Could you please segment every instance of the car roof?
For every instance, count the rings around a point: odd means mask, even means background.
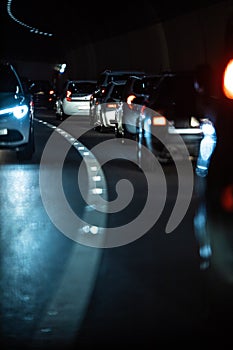
[[[129,76],[134,75],[142,76],[145,75],[145,72],[140,71],[122,70],[106,70],[103,72],[98,76],[97,83],[98,86],[107,86],[107,85],[110,79],[111,80],[125,81],[127,80]]]
[[[72,80],[67,80],[66,84],[67,82],[67,84],[70,83],[85,83],[89,82],[87,83],[92,83],[96,84],[97,81],[96,80],[88,79],[81,79],[75,80],[77,79],[70,79]]]
[[[122,75],[127,74],[131,75],[138,74],[143,74],[144,76],[145,72],[144,71],[132,70],[106,70],[100,73],[101,74],[117,75],[122,74]]]

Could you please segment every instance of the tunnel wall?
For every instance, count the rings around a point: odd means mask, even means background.
[[[90,78],[95,79],[100,72],[105,69],[135,69],[143,70],[149,73],[156,73],[166,70],[180,70],[193,69],[196,65],[204,63],[209,63],[217,74],[220,65],[224,54],[225,46],[226,27],[233,10],[233,6],[232,1],[223,1],[223,2],[203,8],[197,10],[168,20],[151,25],[142,29],[133,31],[107,39],[98,41],[84,45],[77,49],[68,52],[66,56],[67,66],[68,67],[66,76],[73,79]]]

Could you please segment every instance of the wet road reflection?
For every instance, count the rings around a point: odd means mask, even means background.
[[[174,166],[163,167],[167,184],[167,196],[165,205],[160,217],[147,233],[127,244],[117,247],[105,249],[88,246],[71,239],[56,227],[43,204],[39,180],[39,170],[42,153],[53,130],[45,124],[36,122],[36,154],[31,162],[19,163],[13,153],[0,151],[0,191],[1,209],[0,213],[1,255],[1,339],[6,350],[27,349],[75,349],[83,346],[137,344],[150,346],[151,340],[155,345],[194,344],[210,344],[211,340],[227,343],[231,338],[233,300],[232,300],[233,270],[232,221],[222,221],[221,217],[208,216],[205,194],[205,177],[194,174],[195,185],[190,205],[180,225],[170,234],[165,234],[165,228],[177,195],[177,174]],[[103,167],[108,187],[108,199],[114,202],[117,197],[116,183],[122,178],[129,179],[137,190],[132,204],[118,215],[113,210],[107,217],[106,224],[110,227],[120,227],[139,215],[146,196],[146,182],[138,168],[132,162],[134,157],[133,147],[120,145],[119,159],[108,163]],[[83,219],[86,218],[86,204],[77,188],[77,181],[81,155],[74,146],[70,148],[65,162],[62,176],[65,194],[73,211]],[[82,139],[90,143],[92,147],[96,140],[108,140],[115,136],[110,133],[97,135],[93,132]],[[89,227],[97,227],[98,217],[93,217],[91,210],[89,214],[93,224],[83,229],[83,234],[96,235],[97,231]],[[53,167],[59,157],[59,147],[52,158],[52,163],[48,163],[49,173],[54,183],[56,174]],[[59,207],[49,182],[46,191],[54,211]],[[42,113],[39,118],[56,124],[54,117]],[[83,191],[88,193],[89,183],[88,178],[84,172]],[[108,148],[101,153],[102,162],[108,158]],[[98,188],[99,174],[95,172],[93,180]],[[122,156],[127,149],[129,162]],[[59,210],[61,224],[64,213]],[[152,207],[150,215],[154,214]],[[88,152],[85,148],[80,151]]]
[[[1,248],[1,342],[7,349],[25,346],[32,348],[42,346],[57,345],[60,339],[63,345],[71,343],[82,320],[95,280],[101,254],[101,250],[95,249],[78,244],[69,239],[55,228],[50,220],[42,204],[39,183],[39,164],[18,164],[14,154],[2,151],[1,156],[0,186],[1,204],[0,218]],[[69,172],[69,167],[67,167],[65,177]]]

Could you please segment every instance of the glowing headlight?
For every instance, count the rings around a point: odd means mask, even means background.
[[[23,105],[21,106],[17,106],[1,110],[0,113],[0,115],[5,114],[11,113],[13,114],[15,118],[20,119],[24,117],[28,112],[29,109],[27,105]]]
[[[26,105],[21,105],[23,106],[18,106],[13,109],[13,113],[16,118],[19,119],[23,118],[28,112],[28,106]]]
[[[204,134],[205,135],[214,135],[215,133],[215,129],[212,123],[203,123],[201,127]]]

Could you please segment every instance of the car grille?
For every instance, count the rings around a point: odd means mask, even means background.
[[[3,142],[14,142],[23,140],[23,136],[22,135],[19,131],[15,130],[8,130],[8,134],[6,135],[0,135],[0,143]]]

